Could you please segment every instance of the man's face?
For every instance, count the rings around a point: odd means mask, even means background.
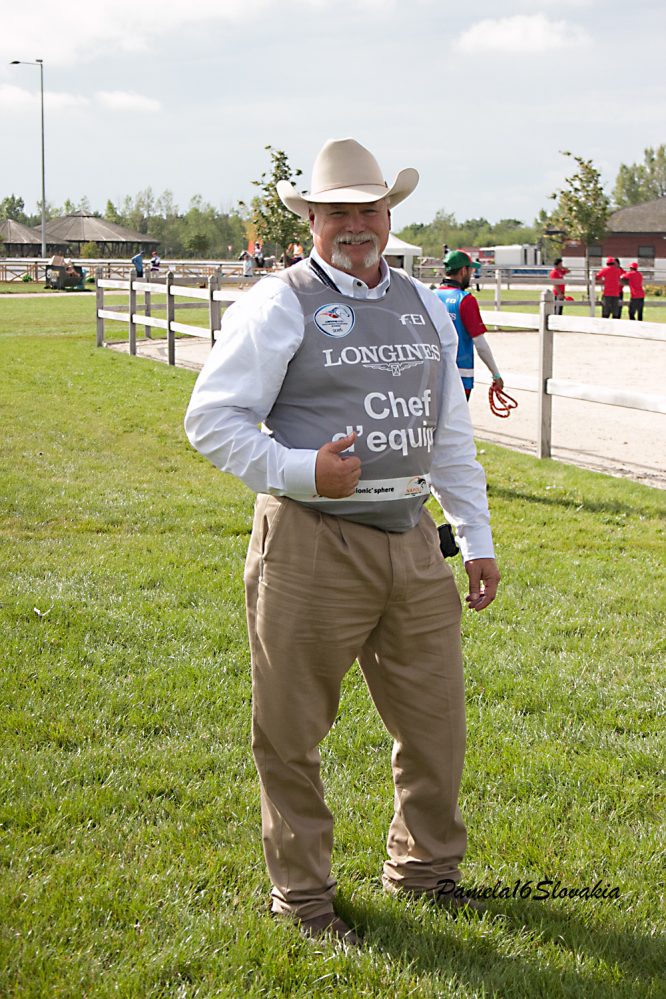
[[[459,275],[459,279],[461,287],[464,290],[468,288],[470,284],[473,267],[468,266],[461,268]]]
[[[339,203],[315,205],[310,210],[310,223],[315,249],[324,260],[339,269],[365,280],[376,273],[381,255],[387,243],[390,229],[390,214],[386,200],[364,204]]]

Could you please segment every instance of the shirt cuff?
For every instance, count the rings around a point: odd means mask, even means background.
[[[457,529],[457,538],[461,553],[464,562],[474,559],[483,558],[495,558],[491,529],[488,525],[468,526]]]
[[[285,494],[295,498],[313,498],[316,494],[315,468],[317,456],[317,451],[301,449],[290,449],[288,453],[284,467]]]

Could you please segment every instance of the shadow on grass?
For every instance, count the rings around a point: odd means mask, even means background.
[[[644,933],[587,924],[573,912],[541,908],[538,903],[517,903],[513,908],[491,909],[481,918],[473,917],[474,927],[462,940],[453,919],[426,902],[407,908],[399,915],[380,904],[355,900],[344,906],[344,915],[362,935],[364,944],[383,953],[388,959],[406,961],[416,974],[456,979],[467,993],[509,996],[563,996],[646,997],[658,994],[664,951],[660,941]],[[560,962],[548,961],[554,947],[561,951],[565,962],[576,969],[561,967]],[[581,959],[600,968],[598,973],[580,967]],[[514,954],[518,940],[530,954]]]
[[[600,501],[563,496],[549,493],[547,495],[532,493],[498,485],[493,483],[488,485],[488,496],[495,498],[499,498],[510,501],[520,500],[529,503],[561,508],[569,511],[608,514],[652,517],[659,516],[658,505],[661,495],[655,497],[655,502],[654,506],[638,503],[634,504],[613,500],[606,500]]]

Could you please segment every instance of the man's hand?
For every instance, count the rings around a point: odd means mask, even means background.
[[[353,494],[361,475],[361,460],[353,455],[345,456],[340,453],[353,445],[357,436],[353,431],[351,434],[338,440],[329,442],[321,447],[317,454],[315,470],[315,478],[317,495],[328,498],[342,498]]]
[[[469,592],[466,597],[466,601],[469,608],[478,611],[485,609],[495,598],[500,578],[500,574],[495,559],[491,558],[480,558],[464,562],[469,581]]]

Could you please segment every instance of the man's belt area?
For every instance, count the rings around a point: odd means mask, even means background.
[[[348,496],[338,499],[333,499],[316,495],[307,498],[307,503],[324,503],[370,501],[375,502],[379,500],[402,500],[415,497],[428,496],[430,491],[430,477],[428,473],[411,476],[379,480],[361,479],[358,483],[354,492]]]

